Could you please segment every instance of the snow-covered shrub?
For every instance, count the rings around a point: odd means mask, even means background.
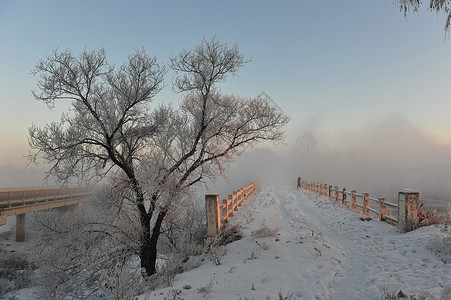
[[[433,252],[444,264],[450,263],[451,261],[451,235],[447,234],[436,234],[432,236],[431,236],[427,245],[427,248]]]
[[[39,277],[40,289],[39,294],[41,299],[61,299],[66,298],[85,299],[90,297],[99,298],[104,294],[113,299],[131,299],[143,289],[141,272],[139,267],[132,268],[133,264],[133,259],[139,252],[141,229],[138,219],[132,216],[135,211],[127,200],[120,197],[120,190],[110,189],[99,193],[97,198],[87,203],[72,212],[62,213],[56,210],[37,213],[32,223],[36,235],[33,258],[40,268]]]
[[[11,255],[7,256],[5,252],[0,259],[0,295],[3,295],[11,291],[30,287],[36,284],[35,281],[36,277],[35,273],[36,265],[28,261],[24,258],[18,255]]]
[[[209,294],[210,294],[213,287],[214,281],[214,279],[213,279],[211,280],[210,280],[209,284],[205,286],[197,288],[196,291],[201,294],[204,298]]]
[[[414,294],[410,294],[405,292],[401,290],[399,290],[395,292],[384,291],[382,298],[379,299],[384,300],[435,300],[436,298],[428,292],[423,292],[418,295]]]
[[[288,292],[286,296],[284,296],[282,290],[280,290],[278,294],[279,300],[289,300],[296,299],[294,295],[293,294],[293,293]]]
[[[173,204],[168,215],[163,223],[159,246],[160,252],[166,255],[168,252],[172,253],[176,253],[180,252],[186,255],[192,255],[193,245],[201,244],[203,239],[206,234],[205,205],[201,200],[201,199],[192,195],[188,195],[183,198],[183,203]]]
[[[150,278],[150,289],[155,289],[162,286],[171,286],[174,277],[179,274],[200,266],[207,259],[211,261],[216,265],[220,265],[222,257],[226,254],[226,250],[225,245],[236,240],[238,240],[242,237],[238,226],[225,226],[218,235],[204,239],[200,241],[195,240],[190,243],[184,242],[179,244],[180,247],[176,252],[173,246],[174,253],[169,253],[163,257],[163,262],[157,273]]]
[[[446,224],[451,225],[451,205],[448,203],[448,215],[446,216],[440,212],[435,209],[431,208],[424,208],[422,203],[421,204],[416,215],[413,220],[409,220],[406,231],[411,231],[421,227],[426,226],[437,224]]]

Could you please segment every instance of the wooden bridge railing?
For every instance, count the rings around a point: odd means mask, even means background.
[[[23,207],[29,205],[34,205],[38,204],[64,200],[88,196],[92,194],[91,190],[84,188],[67,188],[59,189],[53,188],[55,189],[45,189],[23,190],[18,190],[0,191],[0,210],[12,209],[18,207]]]
[[[258,184],[255,182],[241,188],[230,195],[228,195],[228,199],[224,199],[221,205],[219,199],[219,194],[211,194],[205,196],[206,205],[207,227],[207,236],[213,236],[219,233],[221,229],[221,223],[225,223],[228,222],[229,217],[233,217],[234,213],[242,203],[245,200],[258,188]]]
[[[59,208],[65,211],[70,208],[78,206],[82,203],[88,201],[93,194],[92,190],[85,188],[64,188],[62,189],[40,189],[18,190],[0,191],[0,225],[3,225],[7,223],[7,217],[16,215],[16,241],[24,241],[25,237],[25,214],[34,211],[49,209],[54,208]]]
[[[357,194],[356,190],[347,191],[345,187],[341,189],[339,187],[315,182],[301,181],[301,187],[309,190],[323,196],[333,199],[337,202],[342,204],[355,211],[357,211],[369,217],[372,217],[398,226],[399,230],[404,231],[409,230],[409,225],[413,222],[419,207],[419,193],[408,189],[403,190],[398,192],[398,203],[392,203],[387,201],[385,197],[370,197],[369,193],[365,193]]]

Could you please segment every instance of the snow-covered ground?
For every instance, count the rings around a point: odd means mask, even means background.
[[[242,225],[243,239],[227,245],[227,253],[221,260],[221,265],[216,265],[209,261],[197,268],[175,277],[172,286],[151,292],[147,299],[283,299],[382,299],[384,294],[402,293],[406,295],[422,295],[429,299],[451,299],[451,228],[447,226],[434,226],[424,227],[409,233],[401,234],[392,226],[384,222],[359,220],[361,216],[338,205],[329,200],[306,191],[287,187],[261,187],[257,195],[246,203],[232,219],[232,223]]]
[[[243,238],[226,246],[227,254],[220,259],[220,266],[207,260],[200,267],[176,276],[171,287],[162,288],[139,297],[139,299],[257,299],[382,299],[387,292],[392,295],[401,291],[404,295],[429,296],[421,299],[451,299],[451,226],[434,226],[424,227],[409,233],[401,234],[392,225],[374,220],[362,221],[359,215],[325,198],[304,190],[299,190],[289,187],[272,187],[264,186],[252,197],[246,201],[231,220],[231,224],[239,224],[242,228]],[[34,289],[24,289],[5,296],[17,299],[36,299],[33,295]]]

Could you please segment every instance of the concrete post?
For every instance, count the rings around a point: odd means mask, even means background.
[[[16,215],[16,242],[23,242],[25,239],[25,214],[20,214]]]
[[[413,229],[413,226],[416,221],[419,208],[419,193],[413,190],[409,189],[405,189],[398,192],[398,229],[403,232],[405,232]]]
[[[4,225],[7,224],[7,216],[5,215],[1,215],[0,213],[0,225]]]
[[[209,237],[214,236],[220,232],[221,223],[220,216],[219,194],[211,194],[205,196],[206,209],[207,231],[207,236]]]

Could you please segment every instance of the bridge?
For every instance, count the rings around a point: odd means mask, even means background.
[[[16,241],[21,242],[25,240],[25,215],[30,212],[49,209],[58,208],[63,212],[73,209],[80,206],[85,202],[91,199],[93,194],[92,190],[84,188],[64,188],[60,189],[33,189],[0,191],[0,226],[7,224],[7,216],[16,216]]]

